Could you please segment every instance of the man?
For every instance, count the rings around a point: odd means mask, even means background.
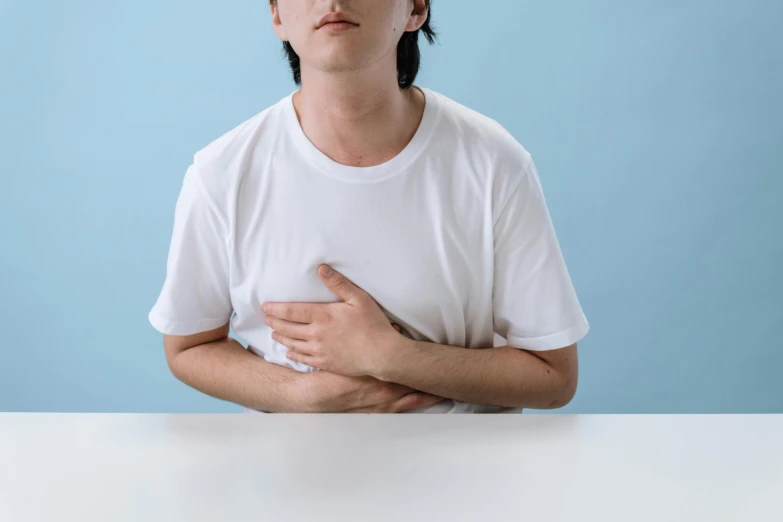
[[[247,412],[519,412],[523,408],[558,408],[571,401],[577,386],[577,343],[589,328],[566,269],[531,155],[499,124],[434,91],[413,84],[419,65],[418,32],[433,40],[429,0],[271,0],[273,27],[283,42],[299,89],[198,151],[185,175],[177,204],[165,283],[148,319],[163,335],[168,364],[175,377],[206,394],[245,406]],[[229,336],[229,323],[248,349]],[[495,333],[509,344],[493,347]]]

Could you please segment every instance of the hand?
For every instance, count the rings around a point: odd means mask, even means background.
[[[341,274],[332,270],[330,275],[325,275],[324,266],[318,271],[322,281],[343,301],[332,303],[264,303],[262,309],[266,315],[265,323],[273,329],[272,338],[289,348],[288,358],[313,367],[347,376],[359,376],[374,375],[377,368],[385,362],[390,352],[406,339],[391,324],[385,313],[372,297]]]
[[[403,385],[381,381],[370,376],[354,377],[341,375],[322,370],[310,373],[302,374],[299,384],[306,410],[317,413],[399,413],[422,408],[441,402],[443,398],[414,390]]]

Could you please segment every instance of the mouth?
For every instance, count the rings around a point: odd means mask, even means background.
[[[323,28],[331,30],[336,30],[340,31],[360,26],[353,19],[342,13],[330,13],[321,18],[316,27],[316,29],[321,29]]]
[[[324,31],[332,33],[339,33],[353,29],[357,28],[358,25],[345,22],[331,22],[333,23],[328,23],[322,26],[318,31]]]

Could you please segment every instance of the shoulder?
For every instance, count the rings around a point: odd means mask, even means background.
[[[194,162],[204,167],[210,166],[217,168],[230,166],[245,155],[250,153],[262,130],[275,120],[282,100],[266,108],[227,131],[194,153]]]
[[[514,167],[526,167],[532,160],[530,152],[501,124],[494,119],[471,108],[439,92],[430,90],[437,99],[442,112],[441,120],[459,142],[460,146],[465,147],[473,154],[483,156],[495,166],[508,165]]]
[[[442,94],[432,91],[437,98],[441,111],[441,121],[443,126],[438,129],[441,136],[449,136],[453,143],[449,143],[447,150],[458,151],[473,165],[477,165],[482,170],[478,175],[485,176],[491,189],[494,206],[493,214],[495,219],[518,187],[525,181],[538,183],[537,174],[531,154],[504,126],[494,119],[460,103]]]
[[[254,152],[258,150],[259,141],[272,132],[279,132],[281,105],[284,100],[280,101],[262,110],[224,133],[194,153],[192,163],[185,176],[185,182],[200,186],[203,196],[209,199],[218,208],[225,209],[235,197]]]

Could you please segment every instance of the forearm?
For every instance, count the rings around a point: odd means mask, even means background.
[[[388,351],[388,355],[374,371],[376,378],[402,384],[431,394],[471,403],[523,408],[546,409],[558,408],[568,403],[575,393],[576,384],[557,371],[547,362],[530,352],[516,348],[505,346],[482,349],[471,349],[405,339]]]
[[[210,396],[258,410],[269,412],[301,412],[310,409],[305,402],[305,395],[298,392],[301,388],[297,383],[303,374],[290,368],[269,362],[251,353],[232,337],[192,347],[178,354],[169,366],[173,374],[184,383]]]

